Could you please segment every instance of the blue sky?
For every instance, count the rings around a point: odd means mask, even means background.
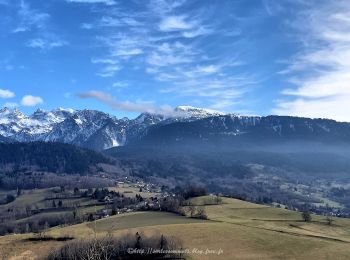
[[[272,114],[330,118],[350,122],[350,1],[274,0],[223,0],[219,1],[201,0],[122,0],[0,0],[0,104],[4,106],[17,107],[28,113],[38,108],[50,109],[61,107],[79,109],[86,108],[102,110],[120,117],[126,116],[133,117],[144,111],[164,113],[179,105],[188,105],[244,114],[268,115]]]

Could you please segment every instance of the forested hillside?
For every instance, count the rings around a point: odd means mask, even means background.
[[[108,163],[109,161],[106,157],[96,152],[74,146],[69,144],[45,142],[31,142],[27,143],[0,143],[0,173],[12,172],[13,175],[18,171],[24,171],[27,169],[34,169],[41,171],[56,173],[77,174],[83,174],[88,172],[90,167],[95,166],[99,163]]]

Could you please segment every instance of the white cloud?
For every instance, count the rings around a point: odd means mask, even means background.
[[[113,0],[66,0],[66,2],[75,3],[79,3],[94,4],[98,4],[100,3],[108,5],[114,5],[117,3]]]
[[[99,76],[106,77],[113,77],[117,71],[121,70],[123,66],[117,64],[121,64],[121,61],[128,61],[128,60],[141,55],[145,53],[144,52],[143,48],[150,45],[147,38],[136,35],[131,36],[124,34],[118,33],[120,34],[114,34],[107,37],[98,37],[99,42],[109,50],[109,53],[102,58],[95,58],[91,59],[91,62],[97,64],[99,63],[106,66],[98,73]]]
[[[63,40],[57,39],[50,39],[40,38],[36,38],[28,41],[26,45],[28,47],[35,48],[44,49],[48,50],[53,48],[62,47],[69,44],[68,43],[68,42]]]
[[[142,49],[138,48],[134,48],[129,50],[123,49],[117,49],[114,51],[113,51],[112,55],[115,56],[129,56],[138,55],[143,53]]]
[[[118,64],[118,62],[119,61],[108,58],[92,58],[91,61],[92,63],[97,64]]]
[[[139,26],[143,24],[131,17],[117,17],[107,16],[103,16],[100,21],[99,24],[100,26],[111,27],[130,26]]]
[[[119,89],[127,87],[130,85],[128,82],[121,81],[119,82],[114,82],[112,85],[113,88],[117,88]]]
[[[197,72],[207,74],[217,73],[219,70],[220,69],[219,66],[209,65],[207,66],[200,66],[197,68]]]
[[[23,26],[20,26],[16,28],[11,32],[15,33],[24,32],[28,30],[28,28]]]
[[[15,93],[12,92],[12,91],[5,89],[0,89],[0,98],[11,98],[15,97]]]
[[[213,22],[216,14],[210,10],[202,8],[194,9],[186,8],[187,0],[151,0],[148,5],[149,9],[144,9],[143,1],[135,1],[134,5],[142,5],[131,10],[129,6],[119,5],[115,8],[103,9],[98,17],[92,21],[88,21],[88,28],[94,28],[100,34],[96,36],[98,46],[104,47],[107,51],[101,56],[90,60],[99,67],[98,75],[102,77],[116,77],[119,70],[126,69],[130,70],[143,68],[152,80],[157,81],[153,90],[163,93],[172,93],[179,96],[200,97],[204,104],[208,100],[213,104],[217,101],[225,100],[221,104],[233,105],[234,101],[246,92],[246,86],[251,86],[252,79],[238,79],[232,75],[238,73],[232,68],[242,64],[241,60],[235,59],[232,63],[232,47],[228,50],[226,46],[224,51],[229,51],[230,55],[219,55],[206,51],[207,45],[207,36],[214,33],[220,34],[224,37],[230,37],[220,26],[219,22]],[[117,92],[122,87],[117,85]],[[236,33],[232,37],[237,37]]]
[[[115,98],[108,94],[100,91],[88,91],[90,92],[86,92],[78,94],[79,97],[85,99],[89,98],[98,100],[116,110],[119,110],[133,112],[148,112],[152,113],[156,112],[155,106],[154,108],[152,104],[146,103],[136,103],[128,101],[117,101]]]
[[[208,34],[212,33],[212,30],[210,30],[202,26],[200,26],[200,27],[193,30],[187,31],[185,31],[181,34],[186,38],[193,38],[204,35],[208,35]]]
[[[112,27],[119,26],[123,25],[121,21],[119,19],[108,16],[104,16],[101,18],[100,25],[103,26]]]
[[[157,67],[167,67],[175,65],[190,63],[194,60],[193,56],[197,53],[188,45],[186,46],[178,41],[174,43],[164,43],[161,45],[156,47],[156,49],[149,54],[146,59],[146,62],[150,65]]]
[[[164,17],[159,26],[160,31],[169,32],[173,31],[188,30],[192,29],[195,25],[192,21],[192,23],[187,21],[187,17],[183,15],[179,16],[172,16]]]
[[[281,92],[286,98],[277,100],[277,105],[272,111],[277,114],[285,114],[297,116],[331,118],[343,121],[350,121],[350,114],[345,111],[349,111],[350,89],[350,25],[347,18],[350,12],[350,8],[347,1],[339,1],[321,5],[317,5],[299,14],[300,19],[295,21],[292,25],[296,28],[302,28],[300,38],[303,45],[302,51],[290,59],[288,66],[282,73],[289,78],[289,82],[297,87],[285,89]]]
[[[156,52],[153,52],[148,56],[147,61],[150,65],[158,66],[159,67],[173,65],[184,63],[188,63],[192,61],[191,60],[190,57],[181,56],[171,55],[163,55]]]
[[[349,96],[341,96],[337,97],[330,97],[318,99],[310,99],[298,98],[291,101],[278,101],[278,107],[275,111],[275,113],[280,114],[286,114],[296,116],[300,116],[316,118],[331,118],[340,121],[349,121],[349,112],[348,114],[349,106]]]
[[[103,77],[113,77],[118,71],[122,69],[122,67],[118,65],[109,65],[105,67],[98,73],[97,74],[98,76]]]
[[[141,26],[142,24],[142,23],[133,18],[129,17],[125,17],[121,18],[121,21],[125,24],[129,26]]]
[[[210,108],[218,110],[223,110],[228,107],[230,107],[236,104],[237,103],[233,101],[228,99],[224,99],[217,101],[216,99],[211,106],[210,107]]]
[[[3,107],[12,108],[18,107],[18,104],[14,102],[8,102],[4,104]]]
[[[99,101],[107,105],[113,109],[118,111],[139,112],[143,113],[144,112],[164,115],[165,116],[178,116],[183,115],[184,112],[180,111],[174,111],[174,108],[168,105],[163,105],[159,107],[154,106],[152,101],[147,101],[137,100],[136,102],[126,101],[119,101],[114,97],[107,93],[99,91],[92,90],[87,92],[79,93],[78,96],[83,99],[94,99]]]
[[[83,23],[83,25],[82,23],[80,27],[83,29],[89,30],[94,28],[94,25],[90,23]]]
[[[43,103],[43,99],[40,97],[38,96],[26,95],[22,98],[21,103],[24,106],[35,106],[39,104],[42,104]]]
[[[19,22],[16,28],[11,31],[14,33],[31,32],[30,35],[35,35],[36,38],[31,39],[25,42],[25,44],[27,47],[43,49],[48,50],[53,48],[65,46],[69,43],[63,40],[57,35],[53,31],[50,25],[49,21],[51,17],[50,14],[33,9],[28,3],[30,1],[24,0],[19,0],[19,7],[17,13]]]
[[[16,33],[28,31],[33,29],[34,28],[38,29],[42,29],[46,27],[47,22],[50,17],[51,16],[47,13],[40,12],[31,8],[30,7],[24,0],[21,0],[20,5],[18,10],[18,14],[20,21],[19,25],[13,30],[13,33]]]
[[[151,0],[149,5],[153,12],[157,13],[159,15],[165,15],[168,13],[172,12],[179,7],[183,6],[185,4],[186,0]]]
[[[269,16],[273,16],[283,11],[284,9],[283,5],[282,7],[282,2],[280,2],[273,0],[263,0],[262,2],[264,6],[266,12]]]

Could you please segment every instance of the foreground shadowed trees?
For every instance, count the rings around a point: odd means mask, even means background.
[[[177,238],[171,237],[166,237],[163,235],[157,235],[147,236],[143,234],[135,233],[137,234],[128,234],[118,238],[107,236],[103,238],[97,238],[90,240],[85,240],[69,242],[62,247],[52,252],[46,257],[42,258],[46,260],[64,260],[69,259],[73,260],[84,259],[104,259],[102,260],[126,259],[185,259],[184,250],[181,243]]]

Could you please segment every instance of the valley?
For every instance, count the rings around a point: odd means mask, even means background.
[[[156,233],[164,234],[181,240],[185,248],[189,249],[188,255],[189,259],[246,259],[264,258],[269,259],[346,259],[349,254],[350,232],[350,220],[335,217],[332,225],[328,225],[323,216],[312,215],[311,223],[302,221],[300,213],[268,206],[254,204],[239,200],[227,198],[223,198],[219,205],[214,205],[215,197],[207,196],[190,199],[191,204],[204,206],[208,220],[199,220],[164,212],[133,212],[105,218],[95,222],[63,227],[56,227],[46,230],[45,234],[56,238],[69,235],[77,239],[92,239],[96,236],[103,237],[109,234],[117,237],[127,233],[133,234],[138,232],[144,236]],[[41,255],[65,243],[57,241],[33,242],[26,240],[36,234],[7,235],[0,238],[0,244],[3,252],[7,252],[8,259],[20,259],[24,256],[33,257],[39,254]],[[7,250],[10,248],[15,249],[16,256]]]
[[[155,241],[155,237],[166,237],[174,246],[187,249],[183,254],[190,259],[217,259],[254,259],[259,256],[268,259],[336,259],[345,259],[349,251],[350,182],[349,171],[350,124],[330,120],[272,116],[266,117],[253,117],[219,113],[187,107],[175,109],[176,116],[166,117],[153,114],[142,114],[135,119],[117,119],[99,111],[85,110],[78,111],[58,109],[49,112],[39,111],[30,116],[25,116],[17,110],[1,110],[0,172],[0,242],[6,259],[36,259],[71,243],[95,243],[94,239],[108,241],[128,239],[132,242],[136,233],[147,241]],[[17,248],[9,253],[7,248]]]

